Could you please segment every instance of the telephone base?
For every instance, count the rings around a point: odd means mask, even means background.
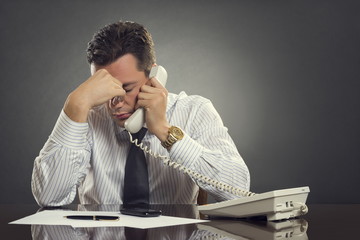
[[[268,221],[273,221],[294,218],[306,214],[308,210],[305,204],[308,194],[310,191],[309,187],[301,187],[297,188],[294,188],[278,190],[273,191],[242,198],[225,201],[206,205],[198,206],[198,210],[203,214],[213,216],[239,218],[243,218],[261,216],[266,216]]]
[[[292,219],[281,221],[273,222],[275,221],[265,223],[261,221],[244,220],[235,222],[231,220],[213,220],[208,222],[197,224],[198,229],[207,231],[210,239],[243,239],[270,240],[308,240],[307,232],[308,226],[308,222],[303,219]],[[214,236],[214,238],[210,237]]]

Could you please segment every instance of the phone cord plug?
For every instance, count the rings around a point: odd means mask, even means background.
[[[255,193],[239,188],[231,186],[231,185],[215,180],[203,175],[188,168],[187,168],[180,164],[176,162],[171,160],[168,156],[161,155],[153,152],[152,150],[147,147],[149,146],[144,146],[143,143],[138,144],[138,139],[133,139],[132,135],[128,131],[130,138],[130,142],[134,144],[141,149],[146,153],[156,158],[161,158],[164,164],[171,167],[175,169],[177,169],[188,175],[193,179],[196,179],[200,181],[205,184],[208,184],[220,190],[225,191],[240,197],[247,197],[256,195]]]
[[[293,203],[294,207],[298,207],[300,209],[300,213],[303,215],[306,215],[304,214],[308,213],[308,208],[306,204],[301,202],[295,202]]]

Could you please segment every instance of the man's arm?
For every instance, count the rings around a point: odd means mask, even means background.
[[[88,139],[88,123],[78,123],[73,121],[62,111],[59,117],[51,135],[40,152],[39,156],[35,159],[34,163],[31,186],[34,197],[40,206],[58,206],[70,204],[74,199],[76,195],[76,191],[77,187],[85,177],[88,170],[91,151],[90,141]]]
[[[68,97],[52,133],[40,152],[39,156],[35,159],[32,178],[32,190],[35,198],[39,205],[44,206],[58,206],[68,204],[72,202],[76,194],[76,190],[85,177],[89,167],[89,162],[91,151],[91,146],[88,134],[88,125],[87,120],[90,110],[95,107],[105,103],[115,96],[124,96],[125,92],[120,81],[115,78],[105,69],[100,69],[74,90]]]
[[[217,181],[231,185],[245,190],[249,190],[250,184],[250,175],[246,165],[239,153],[234,143],[223,124],[222,120],[210,101],[205,101],[196,111],[189,114],[189,123],[192,127],[186,129],[184,138],[173,145],[170,150],[170,158],[175,161],[192,170]],[[214,196],[216,200],[221,201],[236,198],[237,196],[204,183],[198,179],[193,179],[199,186]]]
[[[183,113],[187,121],[184,125],[193,127],[187,127],[184,138],[173,145],[170,151],[170,158],[190,169],[210,178],[245,190],[249,190],[250,182],[250,175],[247,167],[223,124],[221,118],[209,100],[198,96],[193,102],[189,100],[184,104],[194,106],[192,111]],[[166,108],[168,91],[153,77],[148,84],[143,86],[138,96],[139,99],[137,105],[146,109],[146,123],[149,131],[156,135],[160,142],[164,142],[167,137],[169,127],[174,123],[169,123],[166,117]],[[220,200],[231,199],[237,197],[232,194],[211,186],[202,182],[197,179],[193,179],[199,186],[213,195],[216,199]],[[185,108],[189,109],[187,105]]]

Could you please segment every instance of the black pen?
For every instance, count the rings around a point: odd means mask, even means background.
[[[63,216],[68,219],[79,220],[86,220],[103,221],[115,221],[119,220],[119,216],[109,216],[91,215],[72,215],[68,216]]]

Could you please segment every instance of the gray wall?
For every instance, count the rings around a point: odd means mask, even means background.
[[[252,190],[256,192],[307,185],[311,187],[310,202],[343,203],[360,203],[360,194],[358,190],[360,164],[359,141],[360,129],[359,82],[360,4],[356,1],[315,0],[249,1],[172,1],[70,1],[66,3],[44,1],[13,1],[2,1],[0,8],[1,59],[0,70],[1,86],[0,90],[1,102],[0,186],[1,192],[0,203],[33,203],[30,186],[33,161],[50,133],[68,93],[89,76],[89,70],[85,58],[86,45],[95,31],[106,24],[120,19],[137,21],[144,24],[152,32],[157,48],[158,62],[167,68],[169,75],[168,90],[177,93],[183,89],[189,94],[199,94],[211,99],[221,116],[252,174]]]

